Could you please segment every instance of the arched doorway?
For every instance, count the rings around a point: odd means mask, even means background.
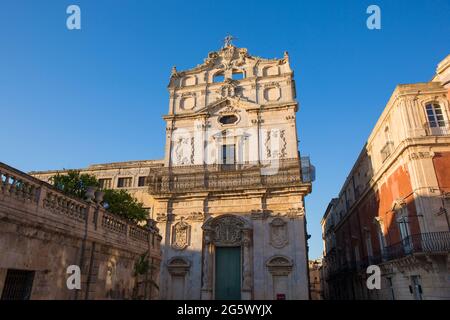
[[[203,242],[202,285],[202,299],[218,299],[222,300],[233,299],[240,299],[247,300],[252,298],[253,279],[252,252],[252,231],[250,223],[246,219],[233,215],[228,214],[208,219],[203,226]]]

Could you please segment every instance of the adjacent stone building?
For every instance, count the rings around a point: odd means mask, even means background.
[[[4,164],[0,164],[0,299],[154,299],[159,298],[159,270],[161,258],[160,236],[154,222],[150,220],[145,228],[124,220],[106,211],[97,203],[80,200],[63,194],[50,185]],[[79,266],[81,273],[81,286],[80,290],[67,287],[67,281],[74,271],[71,266]],[[149,262],[149,270],[140,275],[134,275],[135,267],[142,257]]]
[[[322,263],[321,259],[317,259],[315,260],[310,260],[309,263],[309,272],[310,292],[310,296],[311,300],[323,300],[323,293],[322,286],[321,271]]]
[[[430,82],[401,85],[397,86],[346,180],[337,198],[332,199],[322,219],[324,247],[323,272],[325,297],[332,299],[450,299],[449,271],[450,267],[450,228],[449,221],[450,199],[450,127],[449,123],[450,55],[439,64],[435,77]],[[382,272],[381,290],[368,290],[366,283],[366,268],[370,265],[379,265]]]
[[[295,84],[287,53],[280,59],[267,59],[251,56],[246,49],[234,47],[228,38],[223,48],[208,54],[207,58],[193,69],[182,71],[173,68],[169,84],[169,110],[164,119],[166,123],[165,158],[159,161],[139,161],[91,166],[81,172],[97,175],[104,187],[123,188],[132,192],[140,200],[144,202],[162,235],[163,261],[161,265],[161,278],[160,295],[162,299],[308,299],[309,293],[306,224],[304,198],[310,192],[314,171],[307,157],[299,157],[296,121],[297,104]],[[33,172],[34,177],[46,180],[57,172]]]

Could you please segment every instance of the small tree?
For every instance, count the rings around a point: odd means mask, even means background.
[[[58,189],[64,193],[68,195],[74,196],[80,198],[84,198],[88,186],[99,186],[99,183],[95,176],[87,174],[80,174],[80,172],[76,170],[70,170],[65,174],[60,174],[58,173],[50,178],[50,182]]]
[[[138,202],[136,198],[132,197],[129,193],[124,190],[115,190],[109,189],[105,190],[104,203],[109,204],[107,210],[111,212],[136,222],[142,221],[146,219],[148,214],[144,207],[142,203]]]

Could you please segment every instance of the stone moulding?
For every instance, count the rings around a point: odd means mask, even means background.
[[[169,273],[173,275],[184,275],[189,272],[191,264],[190,263],[186,258],[177,256],[172,258],[168,261],[167,266]]]
[[[267,267],[269,272],[273,275],[287,275],[291,272],[293,267],[293,263],[290,258],[281,255],[277,255],[272,257],[267,261],[266,266]]]

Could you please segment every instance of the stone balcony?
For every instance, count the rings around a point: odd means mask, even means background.
[[[199,165],[183,166],[151,170],[147,183],[152,194],[177,193],[211,191],[241,190],[251,188],[301,187],[311,188],[311,183],[314,175],[312,167],[309,162],[309,158],[305,157],[301,159],[284,159],[270,162],[250,163],[227,165],[216,164],[212,165]]]
[[[365,257],[358,261],[344,261],[339,265],[337,256],[334,251],[327,254],[324,260],[327,264],[327,273],[324,275],[326,280],[349,273],[356,273],[361,271],[365,272],[366,268],[370,265],[380,265],[406,258],[414,256],[418,256],[431,255],[436,256],[440,255],[447,256],[450,251],[450,231],[422,233],[408,236],[399,242],[390,245],[384,248],[381,254]]]

